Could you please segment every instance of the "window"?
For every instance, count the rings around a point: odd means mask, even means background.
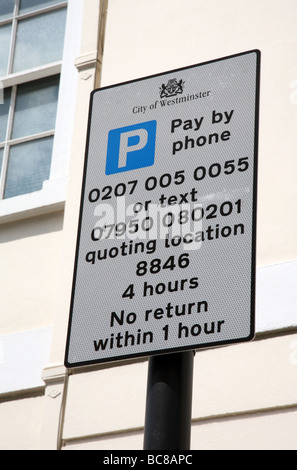
[[[63,51],[66,17],[67,2],[59,0],[0,0],[0,79],[1,83],[0,108],[0,200],[6,199],[41,190],[44,182],[49,179],[57,108],[61,64]]]

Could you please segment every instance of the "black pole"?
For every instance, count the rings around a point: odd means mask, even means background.
[[[194,351],[188,351],[186,352],[154,356],[149,359],[145,424],[144,441],[144,450],[190,450],[191,424],[192,396]]]

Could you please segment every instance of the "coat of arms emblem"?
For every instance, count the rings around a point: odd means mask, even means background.
[[[182,94],[184,86],[184,81],[182,80],[172,79],[168,81],[167,85],[163,84],[160,88],[160,97],[162,98],[171,97],[175,96],[179,94]]]

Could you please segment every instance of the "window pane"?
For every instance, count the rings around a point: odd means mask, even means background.
[[[11,28],[11,24],[7,24],[0,27],[0,45],[1,43],[0,50],[0,76],[3,76],[7,74],[8,62],[10,48]]]
[[[3,95],[4,98],[2,102],[0,99],[0,142],[5,140],[7,127],[8,115],[10,106],[11,88],[9,88],[4,90]]]
[[[33,11],[50,6],[58,4],[59,4],[64,0],[21,0],[20,5],[20,14],[21,14]]]
[[[1,0],[0,5],[0,20],[3,20],[8,18],[12,18],[15,4],[15,0]]]
[[[62,58],[66,17],[66,8],[46,13],[23,20],[18,23],[16,46],[14,61],[13,71],[16,72],[36,67],[61,60]]]
[[[53,143],[53,139],[51,136],[50,138],[42,139],[21,144],[11,147],[8,164],[5,189],[4,198],[8,198],[36,191],[41,190],[44,181],[49,179]]]
[[[15,110],[12,137],[13,139],[26,136],[31,135],[50,130],[54,130],[56,117],[59,83],[59,76],[55,76],[18,86]]]

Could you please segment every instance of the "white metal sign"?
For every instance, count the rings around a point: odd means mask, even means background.
[[[253,339],[254,330],[255,244],[257,149],[260,52],[255,50],[205,63],[97,90],[92,93],[71,308],[65,362],[68,367],[161,353],[215,346]]]

